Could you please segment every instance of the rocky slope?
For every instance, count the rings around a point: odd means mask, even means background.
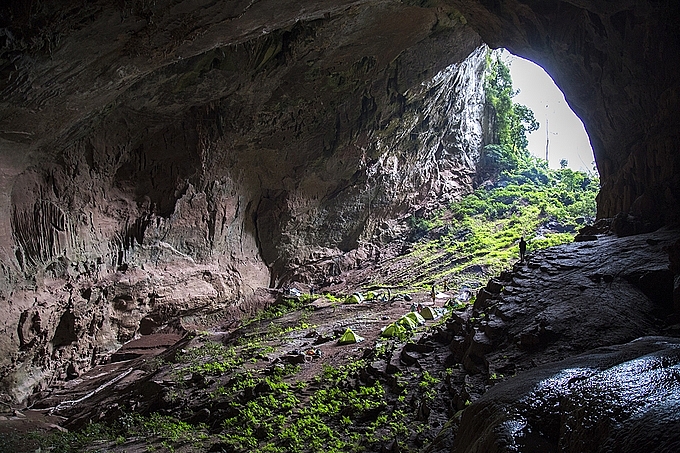
[[[502,380],[462,414],[453,452],[491,451],[641,451],[671,451],[680,441],[672,432],[677,423],[677,387],[674,375],[678,360],[678,312],[674,306],[677,256],[679,246],[677,229],[625,238],[601,237],[534,253],[525,266],[517,264],[513,270],[492,281],[479,293],[470,318],[461,318],[453,323],[452,351],[467,372],[484,375],[493,381]]]

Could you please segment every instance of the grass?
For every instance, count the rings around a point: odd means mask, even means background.
[[[502,172],[493,185],[481,188],[445,209],[436,211],[426,218],[408,220],[419,240],[414,242],[409,253],[394,260],[409,265],[395,266],[398,270],[380,284],[415,288],[426,291],[430,285],[446,282],[455,287],[479,278],[479,268],[488,276],[497,275],[519,259],[518,242],[523,235],[528,241],[528,254],[535,250],[571,242],[579,227],[594,219],[596,210],[595,198],[599,189],[599,179],[570,169],[550,170],[542,160],[527,156],[518,162],[515,167]]]
[[[77,433],[36,433],[4,439],[5,445],[28,445],[48,451],[78,452],[99,442],[120,444],[132,439],[146,439],[148,450],[173,451],[188,444],[194,448],[241,452],[254,451],[274,453],[340,452],[345,453],[375,451],[392,442],[397,442],[400,451],[408,452],[415,438],[424,443],[433,431],[427,421],[417,420],[418,407],[423,404],[436,405],[447,377],[424,369],[385,379],[370,378],[368,360],[352,360],[341,366],[323,365],[320,373],[311,379],[299,380],[300,365],[284,364],[266,369],[257,365],[285,343],[289,333],[312,328],[309,305],[317,296],[304,294],[296,298],[285,298],[244,322],[243,334],[229,346],[210,340],[208,332],[198,337],[200,346],[180,351],[171,363],[158,360],[148,364],[148,372],[169,372],[176,382],[163,399],[181,414],[189,395],[221,410],[220,419],[209,427],[159,413],[125,415],[111,425],[92,423]],[[498,273],[518,259],[517,243],[522,235],[528,238],[530,251],[571,241],[574,233],[555,231],[554,224],[572,231],[594,215],[597,180],[569,170],[550,170],[536,161],[529,161],[510,172],[503,173],[493,186],[478,190],[458,203],[437,211],[427,218],[409,220],[419,240],[413,243],[409,255],[395,259],[409,262],[390,275],[389,282],[369,282],[368,288],[391,287],[394,294],[416,290],[429,291],[431,285],[447,281],[453,286],[481,277],[470,268],[477,265],[489,274]],[[390,358],[396,347],[410,338],[409,332],[402,338],[379,341],[374,350],[375,358]],[[200,375],[207,389],[192,389],[193,375]],[[334,303],[342,303],[346,297],[327,295],[322,296]],[[300,312],[294,323],[283,317],[294,311]],[[461,309],[474,302],[474,295],[471,301],[458,303],[453,309]],[[441,326],[448,320],[446,316],[429,326]],[[490,380],[503,379],[502,375],[492,375]]]

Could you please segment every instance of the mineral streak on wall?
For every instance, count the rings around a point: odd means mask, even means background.
[[[443,4],[419,6],[399,1],[228,1],[203,5],[196,1],[102,2],[41,2],[29,10],[12,2],[2,10],[7,23],[2,35],[0,145],[0,376],[3,390],[20,400],[51,381],[88,368],[137,334],[150,332],[181,314],[219,310],[228,319],[257,309],[259,289],[322,276],[330,259],[346,268],[376,255],[376,244],[399,235],[398,220],[417,209],[453,199],[470,190],[482,139],[484,49],[481,40],[456,10]]]

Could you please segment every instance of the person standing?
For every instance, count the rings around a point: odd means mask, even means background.
[[[524,262],[526,252],[527,244],[523,236],[522,236],[519,243],[520,259],[520,263]]]

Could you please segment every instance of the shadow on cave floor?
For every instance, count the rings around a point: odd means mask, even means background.
[[[669,254],[677,253],[678,230],[661,230],[654,233],[623,238],[601,236],[532,253],[526,263],[493,278],[467,303],[457,290],[436,297],[434,306],[455,305],[445,316],[393,338],[380,338],[380,330],[409,313],[413,304],[434,305],[429,292],[401,290],[391,302],[376,299],[354,304],[343,304],[345,295],[372,285],[371,277],[405,265],[397,256],[339,275],[330,289],[343,298],[304,296],[278,301],[256,319],[230,330],[219,324],[179,335],[178,331],[144,337],[125,346],[105,363],[33,399],[32,409],[1,413],[0,426],[5,445],[14,445],[15,451],[36,451],[35,445],[65,428],[75,432],[99,422],[108,427],[105,435],[100,434],[97,448],[121,452],[173,449],[177,451],[317,451],[335,444],[348,451],[451,451],[462,414],[490,388],[535,367],[573,357],[597,347],[617,345],[648,335],[680,336],[680,321],[672,304],[673,273],[669,271]],[[361,342],[339,346],[338,341],[348,327],[365,339]],[[30,442],[17,432],[31,427],[45,430]],[[83,445],[94,445],[94,438],[86,438]],[[387,292],[373,287],[378,296]],[[413,277],[422,270],[416,266]]]

